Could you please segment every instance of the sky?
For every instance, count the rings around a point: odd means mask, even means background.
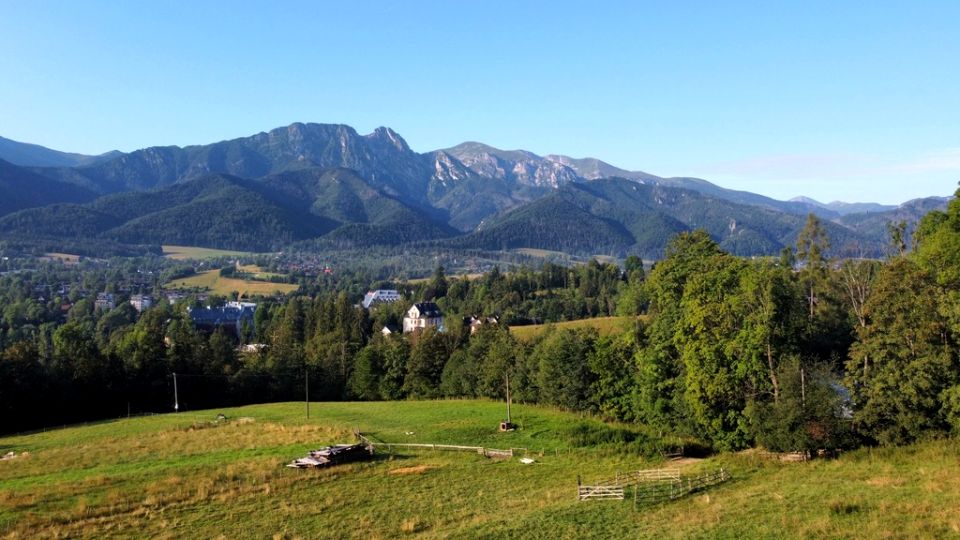
[[[295,122],[345,123],[364,133],[385,125],[400,133],[415,151],[425,152],[474,139],[500,148],[598,158],[620,167],[665,176],[692,176],[781,199],[804,195],[826,202],[835,200],[895,203],[918,197],[953,194],[960,177],[960,1],[649,2],[481,1],[220,1],[162,2],[98,0],[0,1],[0,136],[61,150],[91,154],[161,145],[201,144],[250,135]]]

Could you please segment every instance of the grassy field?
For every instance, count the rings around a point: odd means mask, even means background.
[[[550,327],[554,327],[559,329],[582,328],[595,327],[601,336],[606,335],[619,334],[631,327],[635,323],[636,317],[603,317],[599,318],[593,318],[538,325],[516,326],[509,328],[516,338],[522,340],[527,341],[546,331]]]
[[[199,259],[207,259],[223,257],[236,257],[250,254],[245,252],[187,246],[163,245],[162,249],[165,256],[171,259],[178,260]]]
[[[685,473],[726,467],[735,480],[703,493],[659,506],[635,509],[631,501],[576,502],[576,476],[595,481],[622,471],[655,466],[627,452],[602,447],[572,448],[565,433],[582,422],[603,430],[599,422],[548,409],[519,405],[513,409],[522,429],[513,433],[496,432],[503,404],[483,401],[372,403],[314,403],[310,420],[305,420],[303,403],[277,404],[131,419],[23,436],[0,438],[0,451],[30,452],[28,456],[0,462],[0,538],[88,537],[229,538],[389,538],[413,535],[423,538],[605,538],[620,536],[631,538],[942,538],[960,536],[960,480],[956,441],[938,441],[900,449],[856,451],[836,460],[784,465],[745,455],[725,455],[683,465]],[[377,460],[320,470],[292,470],[282,465],[318,446],[351,440],[351,430],[357,427],[381,441],[441,443],[528,448],[536,463],[527,466],[513,460],[491,460],[472,453],[418,452],[379,456]],[[217,427],[193,428],[194,423],[211,420],[221,411],[230,419]]]
[[[43,255],[40,260],[52,262],[53,261],[58,261],[68,265],[75,265],[80,263],[80,256],[78,255],[58,252],[48,252]]]
[[[188,277],[171,281],[164,286],[175,289],[190,289],[197,288],[217,294],[226,296],[235,291],[239,291],[243,297],[258,295],[264,295],[285,294],[297,290],[298,286],[293,284],[273,283],[265,281],[249,280],[219,276],[219,270],[211,270]]]
[[[238,265],[237,270],[243,273],[252,275],[253,279],[258,280],[268,280],[274,277],[282,277],[282,274],[275,273],[264,271],[260,266],[252,264],[246,265]]]
[[[480,273],[464,273],[462,274],[452,274],[448,276],[448,278],[465,279],[471,281],[482,277],[486,274]],[[431,276],[429,277],[418,278],[406,280],[408,284],[417,284],[426,283],[432,280],[434,278]]]

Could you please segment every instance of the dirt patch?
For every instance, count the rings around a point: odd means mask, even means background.
[[[678,458],[672,459],[667,462],[671,465],[683,466],[688,465],[699,463],[703,461],[703,458],[687,457]]]
[[[427,465],[418,465],[420,466],[415,466],[399,468],[393,469],[388,471],[388,474],[393,475],[404,475],[423,474],[429,471],[437,468],[438,467]]]

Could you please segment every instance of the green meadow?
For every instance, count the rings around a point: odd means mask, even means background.
[[[503,403],[474,400],[429,402],[313,403],[307,420],[304,403],[285,403],[133,418],[0,439],[0,453],[17,452],[20,457],[0,462],[0,538],[396,538],[612,538],[940,538],[960,536],[960,446],[954,441],[936,441],[895,449],[863,449],[835,459],[788,464],[764,460],[749,452],[666,464],[648,456],[654,435],[638,429],[542,407],[514,405],[512,415],[522,429],[504,434],[496,431],[503,412]],[[578,474],[586,481],[607,479],[618,472],[662,466],[681,467],[685,475],[725,467],[734,480],[687,498],[655,506],[635,508],[632,500],[579,502],[575,499]],[[515,459],[489,459],[475,453],[408,450],[377,454],[375,460],[316,470],[291,470],[283,465],[317,446],[352,441],[354,428],[381,442],[454,444],[518,449]],[[226,422],[212,423],[219,412],[228,416]],[[521,464],[521,454],[535,459],[534,464]],[[623,443],[623,435],[633,433],[637,440]]]
[[[615,317],[602,317],[535,325],[514,326],[509,329],[517,339],[528,341],[545,332],[550,328],[562,329],[595,328],[601,336],[619,334],[629,329],[636,324],[637,317]]]

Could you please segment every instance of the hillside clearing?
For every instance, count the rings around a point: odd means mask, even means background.
[[[194,259],[198,260],[225,257],[236,257],[251,254],[247,252],[189,246],[167,245],[163,245],[162,249],[164,256],[174,260],[185,260]]]
[[[835,460],[782,465],[746,455],[722,455],[685,468],[691,472],[726,467],[735,479],[711,490],[667,504],[635,510],[631,501],[576,502],[576,476],[595,481],[619,472],[658,465],[610,447],[572,448],[563,435],[573,425],[599,422],[544,408],[516,405],[515,417],[523,429],[510,434],[494,430],[502,412],[502,403],[483,401],[316,403],[307,422],[301,402],[137,418],[29,435],[0,438],[0,450],[28,451],[30,456],[0,463],[0,536],[37,538],[127,536],[212,537],[392,538],[415,532],[424,538],[461,537],[542,538],[546,530],[555,538],[659,537],[664,538],[811,538],[943,537],[960,535],[960,479],[956,474],[957,441],[938,441],[897,449],[864,449]],[[356,426],[384,441],[485,444],[502,447],[527,447],[537,463],[523,466],[516,459],[498,461],[467,453],[412,452],[321,470],[292,470],[282,464],[312,448],[349,440]],[[207,424],[221,411],[230,419],[248,417],[254,420]]]
[[[509,329],[518,340],[528,341],[545,332],[551,327],[559,329],[596,328],[601,336],[618,334],[630,328],[638,318],[626,316],[628,317],[601,317],[535,325],[514,326]]]

